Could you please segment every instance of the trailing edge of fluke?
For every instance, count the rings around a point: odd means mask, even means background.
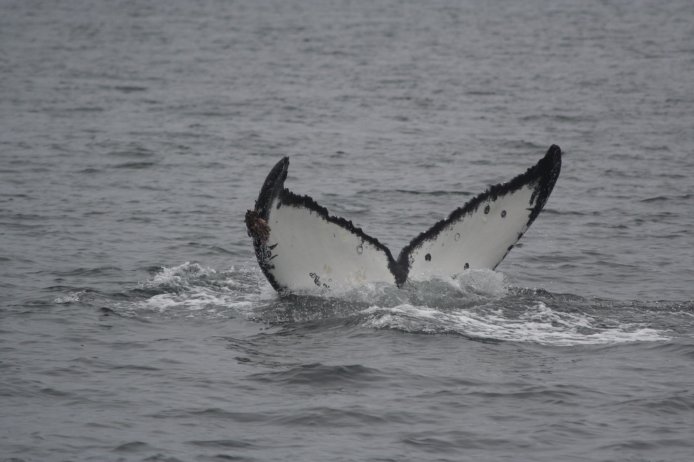
[[[408,281],[420,281],[440,277],[452,277],[470,268],[495,268],[523,235],[543,208],[560,173],[562,150],[553,144],[544,157],[522,174],[505,183],[492,186],[416,237],[394,258],[387,247],[348,220],[331,215],[311,197],[294,194],[284,187],[290,160],[286,156],[274,166],[265,180],[253,210],[248,210],[245,218],[248,234],[252,237],[256,256],[261,269],[275,290],[281,293],[333,290],[345,290],[371,283],[389,283],[401,286]]]

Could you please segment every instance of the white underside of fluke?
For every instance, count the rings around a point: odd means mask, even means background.
[[[561,149],[553,145],[538,163],[507,183],[492,186],[413,239],[395,260],[388,248],[345,219],[333,216],[310,197],[297,195],[284,188],[289,162],[288,158],[282,159],[271,171],[262,188],[254,210],[247,213],[247,225],[261,269],[275,289],[283,293],[289,292],[344,291],[365,285],[378,283],[402,285],[408,280],[415,281],[454,277],[468,269],[494,269],[523,235],[543,208],[559,175],[561,164]]]
[[[410,252],[410,267],[408,279],[420,281],[454,276],[469,268],[481,268],[493,269],[499,264],[526,230],[532,208],[531,198],[534,190],[529,187],[524,187],[512,193],[481,203],[477,208],[465,214],[430,239],[424,241]]]
[[[271,248],[272,256],[270,261],[274,278],[283,286],[295,291],[310,291],[318,289],[346,290],[366,284],[381,282],[395,284],[395,279],[388,267],[389,261],[386,253],[347,229],[327,220],[316,212],[299,205],[281,204],[279,196],[272,202],[268,222],[271,232],[267,245]]]

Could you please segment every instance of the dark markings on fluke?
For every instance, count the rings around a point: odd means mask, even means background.
[[[524,187],[532,188],[532,194],[526,210],[530,211],[525,228],[530,226],[543,208],[555,184],[560,172],[562,151],[558,145],[552,145],[542,159],[524,173],[505,183],[490,186],[486,191],[471,199],[464,205],[454,210],[448,217],[434,224],[431,228],[415,237],[400,253],[397,260],[393,258],[390,250],[375,238],[370,236],[350,221],[343,218],[330,215],[327,209],[308,196],[297,195],[284,187],[289,165],[289,157],[284,157],[274,166],[265,180],[256,201],[254,210],[248,210],[245,217],[248,235],[253,238],[255,253],[261,269],[275,290],[281,293],[289,293],[293,289],[277,279],[274,273],[275,267],[272,261],[282,249],[280,241],[268,246],[272,236],[271,220],[272,206],[276,200],[276,209],[285,206],[302,208],[314,213],[327,222],[339,226],[358,238],[361,242],[356,249],[356,254],[363,255],[363,244],[367,243],[385,254],[390,272],[399,288],[407,281],[412,261],[412,253],[421,246],[424,242],[434,240],[441,232],[454,225],[467,215],[474,213],[481,204],[486,204],[483,210],[484,215],[490,214],[490,204],[502,197],[515,192]],[[315,271],[308,274],[317,287],[330,288]],[[503,256],[491,269],[495,268],[514,246],[510,245]],[[435,266],[430,254],[426,254],[425,260]],[[500,211],[501,218],[507,217],[507,210]],[[458,241],[462,238],[457,232],[453,240]],[[523,232],[518,232],[516,242],[523,236]],[[469,262],[464,262],[463,269],[470,268]]]

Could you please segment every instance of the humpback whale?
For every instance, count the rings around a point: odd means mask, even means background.
[[[546,203],[560,173],[562,150],[553,144],[543,158],[523,173],[505,183],[493,185],[414,238],[395,259],[387,247],[345,218],[334,216],[308,195],[297,195],[284,187],[289,165],[289,157],[284,157],[273,167],[263,184],[253,210],[248,210],[245,219],[248,234],[252,239],[259,266],[274,289],[280,293],[345,290],[370,283],[388,283],[400,287],[408,281],[421,281],[454,276],[468,269],[495,269],[538,216]]]

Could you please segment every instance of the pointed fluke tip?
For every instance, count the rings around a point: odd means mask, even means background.
[[[553,168],[560,168],[562,160],[562,156],[563,152],[559,146],[554,144],[549,147],[547,152],[543,158],[539,161],[538,165],[542,169]]]
[[[268,177],[273,177],[282,174],[286,174],[289,166],[289,156],[284,156],[279,160],[271,170]]]
[[[255,204],[255,210],[258,214],[258,216],[264,220],[268,220],[269,208],[270,204],[275,196],[280,192],[287,175],[289,163],[289,157],[285,156],[279,161],[275,165],[271,170],[265,180]]]
[[[281,171],[284,177],[285,176],[286,178],[286,173],[287,173],[290,161],[288,156],[284,156],[278,163],[276,167],[277,169],[278,167],[280,172]]]

